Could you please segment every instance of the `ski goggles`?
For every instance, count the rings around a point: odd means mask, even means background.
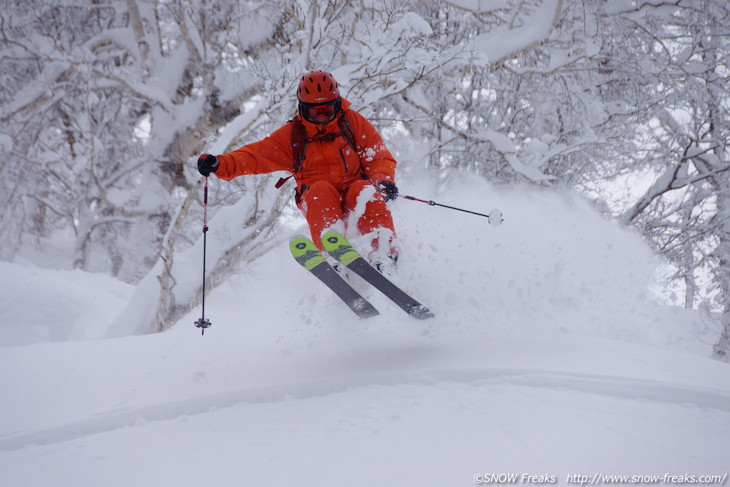
[[[336,99],[322,104],[312,104],[300,102],[299,106],[302,116],[308,121],[314,123],[325,123],[331,121],[339,110],[341,106],[341,102],[339,98]]]

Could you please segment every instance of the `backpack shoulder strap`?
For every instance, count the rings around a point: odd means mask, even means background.
[[[298,118],[291,119],[292,127],[291,137],[292,157],[292,167],[294,174],[300,171],[304,159],[306,155],[306,148],[308,140],[307,137],[306,129]]]
[[[276,190],[280,188],[295,174],[301,170],[301,167],[306,154],[306,148],[308,141],[306,131],[306,129],[299,119],[295,117],[288,122],[292,124],[292,128],[290,140],[292,152],[292,170],[293,174],[284,178],[280,178],[275,185]]]
[[[338,127],[343,136],[347,142],[355,152],[359,155],[356,137],[353,129],[347,117],[347,111],[343,111],[343,115],[338,118]]]

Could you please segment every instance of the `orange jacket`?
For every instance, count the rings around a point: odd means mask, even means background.
[[[357,112],[349,109],[350,102],[342,98],[342,107],[347,116],[356,138],[360,156],[354,152],[340,132],[336,119],[325,125],[313,124],[296,115],[305,127],[309,141],[306,147],[306,154],[300,170],[294,175],[299,189],[303,184],[309,187],[315,181],[325,180],[330,182],[339,190],[343,190],[355,181],[364,177],[372,181],[394,181],[396,162],[379,134],[369,121]],[[294,172],[291,142],[292,123],[289,122],[261,141],[245,145],[230,153],[218,156],[219,167],[215,173],[217,177],[227,181],[242,175],[270,173],[276,171]],[[328,134],[338,134],[335,138],[328,139],[316,138]]]

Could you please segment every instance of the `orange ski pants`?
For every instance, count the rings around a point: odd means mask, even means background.
[[[375,194],[365,205],[364,211],[357,221],[357,227],[362,236],[379,228],[385,228],[390,230],[395,234],[392,216],[381,195],[376,189],[371,182],[364,180],[357,180],[340,192],[332,183],[325,181],[316,181],[301,194],[299,205],[309,225],[313,241],[322,251],[321,236],[323,231],[340,221],[344,222],[349,213],[355,209],[358,198],[363,191],[371,191]]]

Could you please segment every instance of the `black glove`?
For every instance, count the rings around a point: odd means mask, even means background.
[[[219,162],[217,157],[213,155],[207,154],[202,154],[199,158],[197,163],[198,169],[201,175],[207,177],[212,173],[213,173],[217,170],[219,166]]]
[[[383,199],[387,202],[391,200],[394,200],[398,197],[399,193],[397,186],[393,182],[389,181],[381,181],[377,183],[379,190],[383,195]]]

